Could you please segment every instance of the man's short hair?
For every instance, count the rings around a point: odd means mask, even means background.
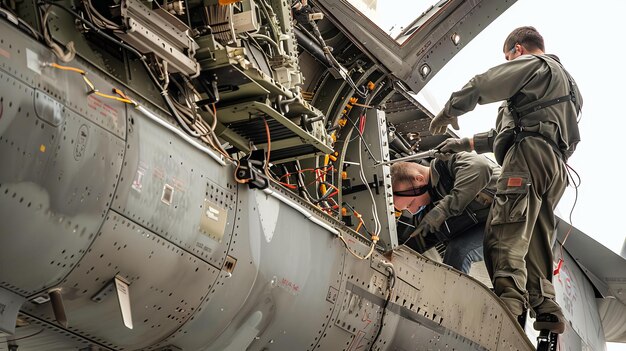
[[[505,52],[509,51],[517,44],[523,45],[526,49],[531,50],[538,49],[545,52],[544,42],[543,38],[535,28],[531,26],[525,26],[514,29],[505,40],[503,51]]]
[[[398,162],[391,165],[390,172],[392,183],[392,187],[402,182],[411,182],[414,178],[417,172],[414,166],[411,162]]]

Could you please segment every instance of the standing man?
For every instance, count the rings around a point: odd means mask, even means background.
[[[493,151],[502,169],[485,234],[485,261],[496,292],[514,315],[520,315],[529,306],[536,314],[535,329],[563,333],[565,326],[562,310],[554,299],[555,293],[552,283],[553,267],[552,245],[554,241],[555,221],[553,212],[567,185],[566,162],[580,140],[577,118],[582,106],[582,97],[574,80],[564,68],[556,56],[545,54],[543,38],[534,27],[519,27],[506,38],[503,49],[506,62],[472,78],[461,90],[453,93],[443,109],[431,122],[430,131],[434,134],[443,134],[449,124],[458,129],[457,117],[474,109],[476,105],[502,101],[496,121],[496,129],[467,138],[446,140],[438,147],[443,153],[475,150],[479,153]]]
[[[397,210],[407,210],[413,214],[413,220],[421,217],[414,230],[404,230],[399,226],[399,239],[417,252],[422,253],[441,242],[448,243],[442,262],[464,273],[468,273],[473,262],[483,261],[484,228],[495,191],[495,185],[501,169],[485,157],[472,153],[461,152],[453,155],[446,160],[435,159],[427,166],[411,162],[399,162],[391,165],[391,176],[394,199],[394,205]]]

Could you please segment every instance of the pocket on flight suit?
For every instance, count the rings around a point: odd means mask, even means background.
[[[529,180],[529,174],[525,173],[503,173],[498,180],[497,185],[497,189],[492,209],[492,214],[491,225],[510,223],[522,222],[526,221],[528,202],[528,195],[530,183]]]

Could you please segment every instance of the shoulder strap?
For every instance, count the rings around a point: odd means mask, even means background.
[[[571,76],[559,61],[549,56],[542,56],[534,55],[538,58],[547,63],[546,57],[549,57],[552,61],[556,62],[563,71],[568,80],[570,90],[568,95],[561,96],[553,99],[536,104],[522,110],[518,110],[514,103],[513,98],[508,100],[508,107],[511,112],[516,118],[516,123],[519,127],[519,120],[524,116],[550,106],[560,103],[571,101],[575,105],[577,112],[580,112],[581,106],[577,99],[577,90],[575,87],[576,84]]]

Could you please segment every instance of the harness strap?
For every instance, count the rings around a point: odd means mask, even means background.
[[[559,157],[563,160],[565,160],[564,154],[555,142],[541,133],[529,131],[520,130],[516,128],[515,139],[514,143],[518,143],[522,140],[527,137],[539,137],[548,143],[558,157]]]
[[[560,103],[571,101],[575,102],[576,100],[573,92],[569,92],[571,94],[546,101],[520,111],[518,111],[513,104],[509,104],[509,109],[515,114],[518,120],[528,114],[536,112],[544,108]]]

